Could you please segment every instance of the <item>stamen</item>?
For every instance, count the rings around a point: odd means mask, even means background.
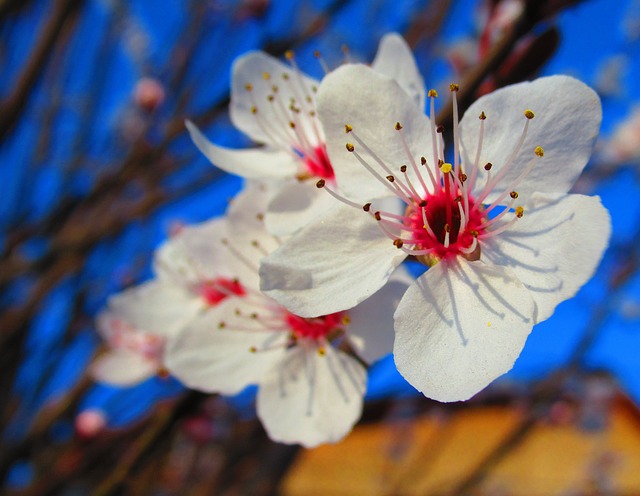
[[[320,52],[316,50],[315,52],[314,50],[314,56],[319,62],[320,63],[321,67],[325,74],[328,74],[330,71]]]
[[[423,190],[426,193],[428,189],[420,172],[413,156],[410,150],[407,142],[402,131],[402,127],[398,121],[396,124],[396,130],[400,133],[401,140],[405,153],[409,159],[412,167],[419,180]],[[411,186],[412,191],[416,198],[420,196],[413,187],[410,182],[407,175],[407,180]],[[437,187],[435,180],[429,170],[429,174],[433,184],[433,188]]]
[[[320,179],[316,184],[316,188],[323,189],[336,199],[347,205],[359,209],[363,207],[360,204],[353,202],[342,196],[337,193],[327,186],[326,187],[326,182],[324,179]]]

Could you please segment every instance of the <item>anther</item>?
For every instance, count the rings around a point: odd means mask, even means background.
[[[451,172],[452,168],[452,164],[450,163],[442,163],[440,166],[440,170],[444,173],[446,174]]]
[[[346,146],[347,151],[352,152],[353,152],[355,148],[353,144],[349,143],[347,143]]]
[[[259,246],[259,242],[257,240],[253,240],[252,239],[251,244],[253,247],[257,247]]]
[[[399,123],[401,122],[396,122],[395,126],[395,130],[399,131],[400,130],[404,127]]]
[[[289,124],[290,128],[293,129],[295,128],[295,123],[292,121],[290,121]]]
[[[349,315],[343,315],[341,319],[343,325],[348,325],[351,323],[351,319],[350,319]]]
[[[249,350],[251,353],[255,353],[257,352],[257,348],[254,346],[253,346],[249,348]]]
[[[407,165],[403,165],[400,167],[400,171],[403,173],[405,173],[407,169]]]
[[[316,183],[316,187],[319,189],[323,188],[325,185],[325,180],[323,179],[319,179]]]
[[[461,183],[464,183],[467,179],[467,175],[462,172],[460,172],[458,176],[460,180]]]
[[[422,166],[426,165],[427,162],[425,157],[423,155],[420,160],[421,160],[421,165],[424,165]]]
[[[285,58],[288,60],[292,60],[294,57],[294,52],[291,50],[287,50],[285,53]]]
[[[445,232],[448,233],[450,232],[450,228],[449,224],[445,224],[444,227]]]
[[[524,112],[525,117],[530,120],[534,118],[535,116],[534,112],[532,110],[528,109],[527,108]]]
[[[320,58],[321,55],[319,51],[317,50],[315,50],[313,54],[315,58]]]
[[[279,87],[277,85],[273,85],[272,87],[272,91],[275,93],[277,93],[279,91]]]
[[[455,92],[459,91],[459,85],[455,83],[451,83],[449,87],[451,92]]]
[[[352,132],[353,129],[351,125],[347,124],[345,124],[345,133],[347,133],[347,134],[351,132]]]
[[[323,347],[319,347],[317,351],[319,356],[325,356],[326,352],[325,348]]]
[[[486,115],[484,111],[483,110],[479,116],[479,119],[482,120],[486,120]]]
[[[517,208],[516,206],[515,213],[516,217],[520,218],[522,217],[524,213],[524,209],[522,206],[518,206]]]
[[[261,222],[264,220],[264,215],[263,213],[259,213],[257,214],[256,215],[256,219]]]
[[[286,81],[290,80],[289,79],[289,74],[287,73],[282,73],[282,79]]]
[[[517,199],[519,195],[518,194],[516,191],[512,191],[511,193],[510,191],[510,197],[513,199]]]
[[[492,163],[490,162],[489,162],[484,165],[484,169],[487,171],[490,171],[492,167]]]
[[[542,147],[538,146],[537,146],[534,151],[535,155],[539,157],[543,157],[544,155],[544,150]]]
[[[473,237],[477,237],[479,234],[480,233],[476,230],[470,230],[469,232]]]
[[[270,102],[273,102],[274,100],[274,96],[270,94],[270,95],[267,96],[267,100]]]
[[[270,73],[266,72],[265,71],[262,75],[262,76],[264,80],[269,80],[271,76]]]
[[[393,183],[395,181],[395,177],[393,175],[390,175],[386,176],[386,178],[388,181]]]
[[[371,203],[367,203],[362,207],[365,212],[369,212],[371,207]]]
[[[442,125],[438,125],[436,129],[436,132],[442,134],[444,130],[444,126]]]
[[[428,97],[433,98],[437,98],[438,96],[438,94],[436,90],[434,89],[430,89],[427,94]]]
[[[427,200],[421,200],[418,204],[419,207],[422,208],[426,207],[428,203]]]
[[[378,211],[374,213],[374,218],[378,221],[379,221],[381,220],[381,216],[380,211]]]
[[[397,247],[398,249],[402,248],[403,244],[404,244],[402,240],[400,239],[396,239],[393,241],[393,245]]]
[[[258,111],[258,110],[256,106],[252,106],[251,108],[251,112],[252,114],[256,114]]]
[[[224,321],[220,321],[218,325],[218,329],[222,329],[226,327],[226,323]]]
[[[254,320],[256,320],[258,318],[258,314],[254,312],[250,314],[250,318]]]
[[[457,202],[461,202],[463,199],[464,198],[460,195],[459,195],[455,197],[454,201]]]
[[[251,91],[253,88],[251,84],[250,83],[246,83],[248,84],[245,84],[245,87],[246,91]]]

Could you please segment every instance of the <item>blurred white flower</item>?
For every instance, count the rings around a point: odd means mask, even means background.
[[[278,246],[279,242],[260,225],[264,210],[253,191],[242,192],[231,204],[223,231],[227,235],[218,247],[203,239],[211,249],[225,251],[228,256],[228,267],[239,269],[234,279],[243,289],[243,293],[229,298],[210,308],[188,324],[177,336],[169,341],[166,356],[167,365],[172,373],[189,387],[209,392],[234,394],[251,384],[258,384],[257,410],[266,430],[274,440],[311,446],[326,442],[335,442],[347,434],[360,416],[366,384],[366,370],[362,363],[352,356],[353,351],[366,361],[372,361],[391,352],[393,340],[393,311],[411,280],[402,270],[371,298],[355,308],[309,319],[297,316],[261,293],[258,288],[257,272],[259,260]]]
[[[266,212],[267,228],[278,235],[290,234],[310,220],[310,216],[332,204],[327,195],[319,194],[313,185],[320,178],[332,182],[334,178],[333,170],[326,152],[323,125],[316,114],[316,93],[321,82],[302,74],[296,63],[293,52],[286,53],[289,66],[262,52],[251,52],[235,60],[232,73],[230,115],[235,126],[262,146],[253,149],[235,150],[222,147],[209,142],[193,123],[187,121],[186,125],[196,146],[215,165],[226,171],[246,178],[283,181]],[[388,34],[381,41],[377,55],[371,67],[386,77],[396,79],[421,109],[425,106],[423,82],[410,49],[398,34]]]

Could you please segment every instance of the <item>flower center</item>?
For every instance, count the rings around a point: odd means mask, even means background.
[[[229,296],[245,296],[246,292],[245,288],[240,283],[237,279],[230,279],[222,277],[203,282],[199,289],[200,295],[210,307],[216,305]]]
[[[337,332],[340,332],[345,324],[347,316],[344,312],[339,312],[315,318],[305,318],[286,312],[285,321],[291,330],[292,334],[297,338],[318,339],[328,337]]]
[[[446,258],[460,254],[468,258],[475,259],[479,258],[478,249],[469,254],[469,248],[474,245],[474,240],[483,230],[483,219],[482,209],[475,209],[473,200],[469,198],[469,206],[467,210],[468,219],[460,205],[463,200],[461,195],[455,196],[445,191],[440,191],[433,194],[427,194],[422,205],[426,202],[426,206],[422,208],[411,205],[406,209],[404,222],[410,229],[413,234],[414,250],[428,251],[431,257],[421,260],[431,266],[434,257],[438,259]],[[427,229],[425,222],[425,216],[429,227]]]
[[[327,154],[323,146],[314,147],[313,154],[306,155],[304,161],[309,173],[313,176],[325,179],[334,179],[334,172]]]
[[[164,348],[165,342],[164,338],[140,329],[136,329],[128,323],[121,319],[115,318],[109,322],[111,333],[108,338],[108,342],[111,347],[115,349],[127,349],[145,357],[150,360],[160,360]]]

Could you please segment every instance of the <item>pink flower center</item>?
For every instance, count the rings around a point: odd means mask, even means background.
[[[334,172],[326,152],[323,146],[314,147],[313,154],[305,155],[304,161],[309,173],[313,176],[325,179],[334,179]]]
[[[339,312],[315,318],[306,318],[300,317],[291,313],[286,312],[285,320],[294,335],[299,338],[320,339],[328,336],[333,333],[342,329],[344,325],[345,316],[344,312]]]
[[[451,193],[441,190],[431,194],[427,194],[425,198],[424,216],[426,216],[430,229],[426,230],[422,209],[412,205],[407,208],[404,221],[414,234],[414,249],[428,251],[439,259],[448,258],[460,254],[470,256],[465,251],[474,244],[474,237],[483,232],[484,217],[481,210],[474,208],[474,202],[470,197],[467,212],[469,218],[464,219],[465,225],[463,226],[462,212],[459,205],[462,200],[461,196],[456,197]]]
[[[203,283],[200,288],[200,294],[207,304],[211,306],[216,305],[229,296],[245,296],[246,292],[245,288],[240,283],[237,279],[231,279],[220,277]]]

